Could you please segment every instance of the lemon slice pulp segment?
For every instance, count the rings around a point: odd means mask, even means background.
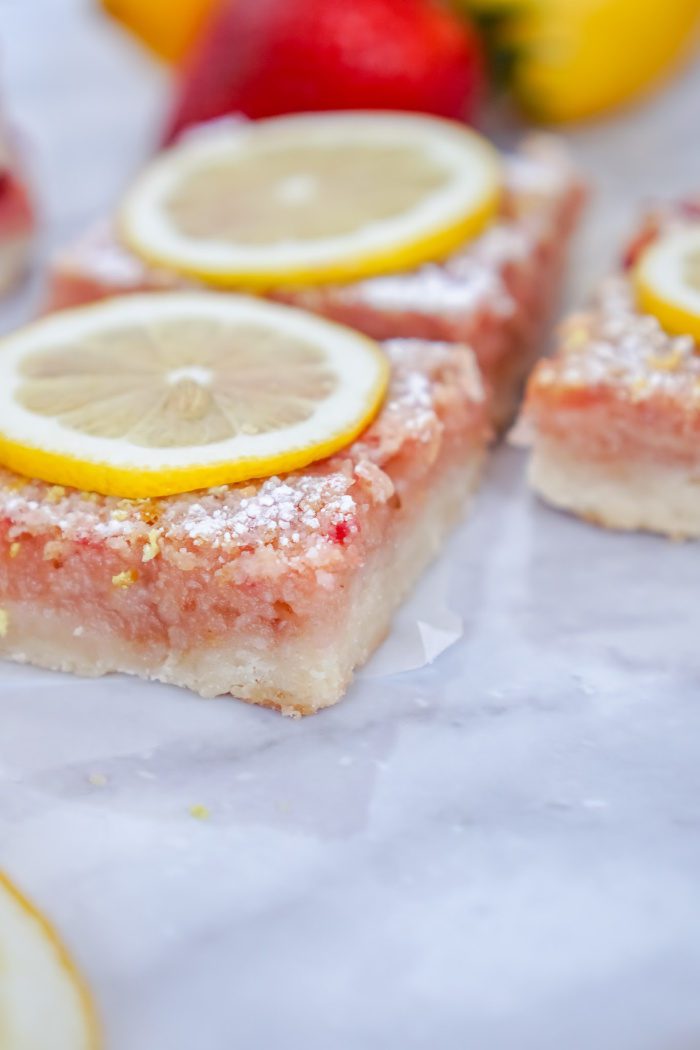
[[[500,178],[498,156],[485,139],[464,126],[444,120],[411,114],[351,112],[327,114],[304,114],[226,126],[197,137],[165,153],[146,170],[126,198],[119,220],[119,231],[130,248],[150,263],[211,284],[252,289],[346,281],[409,268],[444,257],[482,229],[495,213],[499,202]]]
[[[124,497],[161,496],[290,471],[327,456],[350,443],[368,424],[380,407],[388,381],[388,361],[378,345],[351,330],[291,308],[241,296],[198,292],[131,296],[55,314],[0,341],[0,462],[19,473],[59,484]]]
[[[97,1050],[100,1044],[99,1031],[93,1006],[87,988],[57,935],[48,922],[10,881],[4,874],[0,871],[0,1045],[3,1050]]]
[[[634,278],[640,309],[655,316],[667,332],[674,335],[690,335],[700,344],[700,224],[695,224],[662,236],[645,250],[636,267]]]

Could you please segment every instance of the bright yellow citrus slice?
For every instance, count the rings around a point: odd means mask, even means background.
[[[0,341],[0,462],[19,473],[55,483],[125,497],[161,496],[290,471],[325,457],[350,443],[377,414],[388,383],[388,361],[377,344],[353,331],[298,310],[242,296],[197,292],[131,296],[52,315]]]
[[[645,312],[653,314],[670,334],[691,336],[700,343],[700,224],[689,226],[661,237],[646,249],[638,262],[634,276],[639,306]]]
[[[11,882],[0,871],[0,1047],[4,1050],[96,1050],[101,1044],[95,1013],[88,990],[61,941],[49,923]]]
[[[128,194],[119,218],[119,231],[129,247],[148,262],[214,285],[254,289],[349,280],[409,268],[447,255],[487,225],[498,207],[500,180],[498,155],[482,137],[464,126],[444,120],[411,114],[350,112],[327,114],[303,114],[227,126],[197,137],[165,153],[148,168]]]

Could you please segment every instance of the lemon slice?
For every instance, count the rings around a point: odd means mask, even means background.
[[[99,1032],[92,1003],[86,987],[59,938],[46,919],[39,913],[0,871],[0,1047],[4,1050],[96,1050],[100,1043]]]
[[[327,456],[351,442],[378,412],[388,381],[388,361],[378,345],[351,330],[291,308],[241,296],[202,292],[130,296],[52,315],[0,341],[0,462],[21,474],[110,495],[135,498],[171,494],[293,470]]]
[[[668,333],[676,335],[690,335],[700,343],[700,225],[693,225],[663,236],[644,251],[636,267],[635,280],[639,307],[642,311],[653,314]]]
[[[497,210],[500,184],[498,156],[484,139],[462,125],[419,115],[359,112],[297,115],[226,126],[166,152],[147,169],[125,200],[119,223],[120,233],[130,248],[150,263],[217,285],[254,289],[350,280],[412,267],[445,256],[483,228]]]

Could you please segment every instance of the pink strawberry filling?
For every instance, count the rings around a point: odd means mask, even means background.
[[[337,626],[358,572],[405,528],[449,470],[482,452],[489,435],[483,396],[472,356],[462,348],[398,341],[387,346],[394,370],[389,398],[374,424],[349,448],[301,473],[156,500],[128,501],[65,489],[0,471],[0,605],[26,604],[76,619],[89,631],[122,638],[141,647],[163,646],[179,650],[215,643],[233,630],[271,641],[300,631],[312,632],[320,644]]]

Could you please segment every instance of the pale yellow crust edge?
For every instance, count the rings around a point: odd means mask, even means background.
[[[592,523],[614,530],[652,532],[674,539],[700,539],[700,465],[694,470],[686,466],[650,462],[644,459],[609,463],[583,459],[552,439],[537,435],[528,469],[528,478],[531,488],[546,502],[559,509],[568,511]]]

